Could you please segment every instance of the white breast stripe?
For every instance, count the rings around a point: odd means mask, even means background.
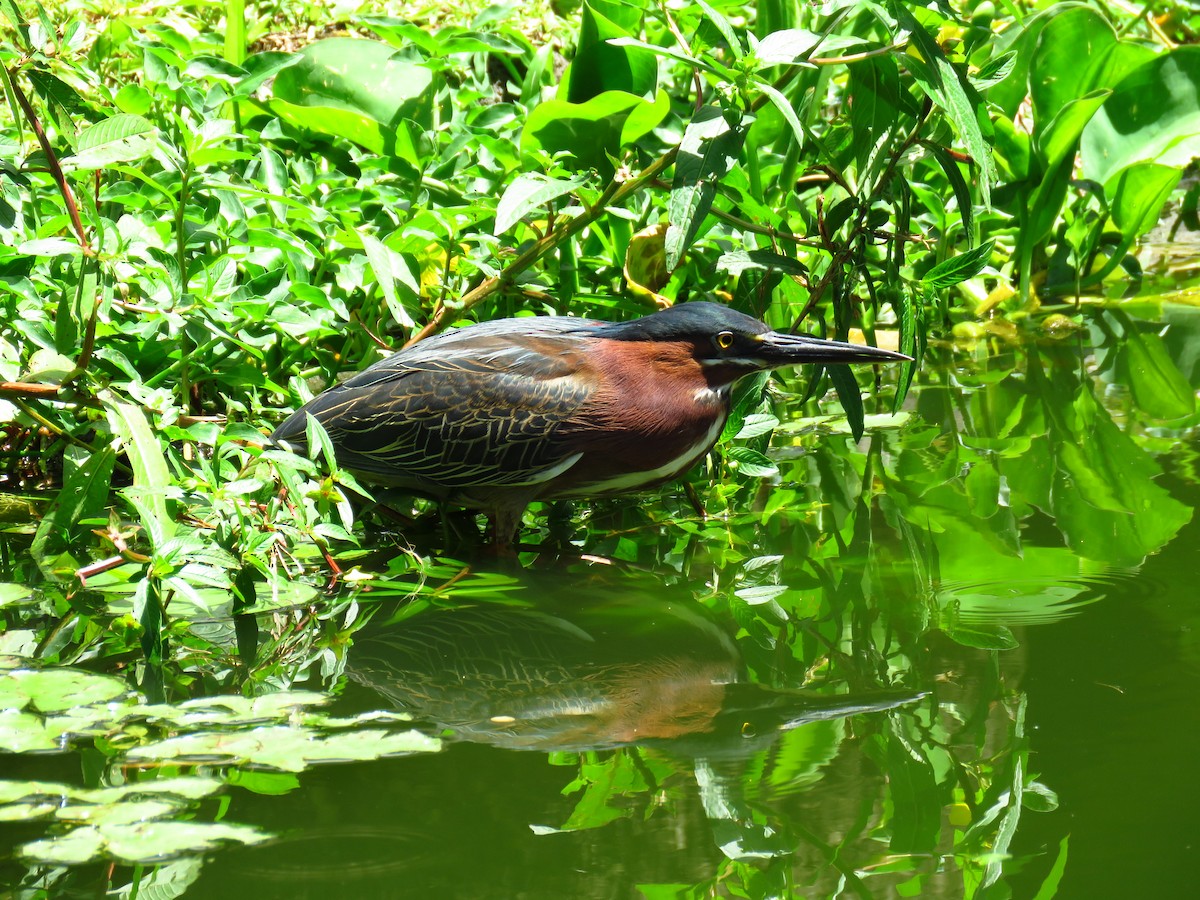
[[[583,453],[576,453],[564,459],[555,465],[540,471],[530,478],[517,482],[505,482],[505,486],[514,486],[540,484],[551,480],[569,469],[581,459]]]

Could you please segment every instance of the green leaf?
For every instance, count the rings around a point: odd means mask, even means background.
[[[132,749],[129,755],[141,759],[167,760],[214,759],[230,764],[267,766],[287,772],[299,772],[317,762],[368,760],[394,755],[438,751],[442,742],[416,731],[398,732],[370,729],[324,735],[306,726],[262,726],[247,732],[227,733],[223,732],[183,735]]]
[[[771,85],[764,82],[757,82],[756,88],[767,96],[789,125],[799,146],[803,146],[806,141],[806,131],[795,111],[791,102],[778,90]]]
[[[743,47],[741,38],[728,19],[703,0],[695,0],[697,4],[703,12],[705,17],[714,25],[726,43],[735,60],[740,60],[746,55]]]
[[[561,84],[558,99],[573,103],[584,103],[607,92],[618,91],[642,97],[655,93],[657,78],[657,59],[639,46],[609,43],[615,39],[632,37],[627,31],[584,3],[582,10],[580,32],[575,56]]]
[[[1153,163],[1139,163],[1124,168],[1117,175],[1115,181],[1105,185],[1106,192],[1112,195],[1112,212],[1113,221],[1127,240],[1135,240],[1152,229],[1158,223],[1161,212],[1182,176],[1182,169]]]
[[[0,710],[0,751],[7,753],[20,753],[56,749],[58,744],[53,735],[47,732],[41,717],[32,713],[11,708]]]
[[[753,413],[746,416],[739,429],[733,437],[738,440],[747,440],[773,432],[780,424],[779,420],[773,415],[768,413]]]
[[[119,436],[134,474],[133,486],[123,491],[138,509],[145,530],[153,548],[161,548],[175,534],[176,522],[166,495],[171,480],[163,451],[143,411],[132,404],[117,401],[110,398],[104,401],[110,428]]]
[[[116,459],[116,451],[110,447],[104,447],[97,452],[88,455],[82,464],[70,474],[50,509],[39,524],[31,548],[33,557],[43,569],[50,564],[50,560],[64,551],[75,537],[80,520],[97,516],[105,508],[112,485],[112,476]]]
[[[368,232],[365,227],[357,231],[362,242],[369,264],[384,297],[387,307],[395,322],[405,328],[411,329],[416,325],[413,317],[397,295],[396,284],[398,280],[407,288],[409,302],[415,305],[419,295],[419,288],[415,288],[416,282],[404,259]],[[398,272],[403,272],[403,276],[397,278]]]
[[[1196,399],[1192,387],[1171,358],[1159,334],[1140,331],[1132,322],[1126,329],[1123,342],[1117,347],[1117,373],[1130,388],[1138,408],[1151,417],[1162,420],[1172,420],[1192,416],[1196,410]]]
[[[957,623],[944,625],[942,630],[954,641],[963,646],[987,650],[1008,650],[1017,648],[1019,643],[1010,629],[1002,625],[982,625]]]
[[[976,89],[982,91],[1002,81],[1011,74],[1015,66],[1017,59],[1016,53],[1009,51],[989,60],[981,66],[977,72],[971,77],[971,82]]]
[[[1084,177],[1106,184],[1122,169],[1139,162],[1155,162],[1166,166],[1183,167],[1200,154],[1200,105],[1195,101],[1200,92],[1200,46],[1187,46],[1163,53],[1130,73],[1117,84],[1113,93],[1084,129],[1081,147],[1081,162]]]
[[[324,459],[327,466],[333,469],[337,469],[337,461],[335,449],[331,439],[321,422],[309,412],[306,416],[306,444],[309,449],[309,455],[314,459]]]
[[[745,137],[745,128],[730,126],[720,107],[707,106],[697,112],[685,131],[676,159],[674,179],[668,206],[669,225],[665,243],[667,270],[674,270],[698,233],[715,195],[716,185],[735,165]]]
[[[420,159],[418,147],[422,130],[431,125],[432,73],[428,68],[392,58],[396,51],[379,41],[332,37],[309,45],[299,52],[300,61],[278,72],[272,87],[273,99],[269,104],[271,111],[296,127],[348,139],[381,154],[398,157],[418,166]]]
[[[529,115],[521,139],[522,152],[543,151],[550,154],[566,151],[573,158],[576,168],[597,170],[608,177],[614,170],[609,158],[619,156],[622,147],[637,141],[666,117],[670,109],[669,97],[660,91],[653,102],[629,93],[618,91],[608,91],[580,104],[559,100],[549,100],[538,105]]]
[[[768,34],[760,40],[753,53],[761,69],[778,65],[805,63],[815,47],[822,43],[822,35],[803,29],[785,29]]]
[[[556,179],[534,172],[528,172],[520,175],[506,188],[497,206],[494,234],[500,235],[506,232],[527,215],[545,204],[586,184],[588,177],[581,175],[568,179]]]
[[[158,141],[159,130],[150,122],[140,116],[123,113],[111,116],[85,128],[79,135],[75,154],[61,161],[64,170],[83,170],[100,169],[117,162],[126,163],[139,161],[149,156]]]
[[[54,713],[85,705],[108,702],[129,692],[125,684],[118,679],[76,669],[61,668],[40,670],[24,670],[8,673],[12,685],[41,713]]]
[[[930,270],[922,280],[923,285],[932,290],[942,290],[953,286],[971,278],[978,274],[988,265],[995,242],[989,241],[963,253],[943,261]]]
[[[999,508],[1000,476],[995,466],[988,461],[980,461],[974,462],[964,481],[971,512],[980,519],[985,519],[996,513]]]
[[[1049,421],[1055,466],[1049,506],[1071,549],[1083,557],[1116,565],[1137,565],[1149,554],[1163,547],[1193,515],[1192,510],[1174,498],[1153,480],[1161,473],[1158,465],[1121,430],[1088,392],[1082,388],[1073,405],[1073,415],[1063,421]]]
[[[910,32],[910,47],[905,62],[917,83],[925,94],[944,110],[978,169],[978,183],[984,207],[990,207],[990,187],[996,176],[990,145],[985,139],[976,110],[985,110],[986,106],[973,88],[966,84],[934,39],[903,3],[890,4],[900,26]]]
[[[718,270],[726,271],[734,275],[740,275],[747,270],[779,271],[792,275],[802,276],[807,274],[807,268],[797,260],[768,250],[755,250],[751,251],[731,251],[723,254],[717,261]]]
[[[728,460],[737,463],[738,469],[742,474],[751,477],[772,477],[778,474],[779,470],[775,463],[762,453],[749,447],[741,446],[731,446],[724,451]]]
[[[1064,8],[1049,18],[1038,36],[1030,67],[1030,92],[1034,114],[1034,142],[1041,141],[1047,128],[1069,104],[1093,93],[1095,88],[1106,88],[1112,85],[1094,82],[1091,71],[1094,66],[1117,40],[1115,31],[1101,12],[1089,7],[1078,5]]]
[[[1051,171],[1069,155],[1073,161],[1080,137],[1087,124],[1111,94],[1111,90],[1099,89],[1079,98],[1071,100],[1061,107],[1054,118],[1034,141],[1034,147],[1046,171]]]
[[[855,441],[861,440],[864,432],[864,409],[860,389],[852,371],[848,365],[830,365],[826,368],[837,392],[839,400],[846,415],[848,426]]]
[[[887,740],[886,754],[887,768],[892,804],[890,852],[896,854],[929,853],[934,850],[940,829],[941,810],[936,779],[933,768],[922,747],[912,744],[894,730]]]
[[[962,173],[959,162],[943,147],[936,145],[926,145],[945,173],[954,193],[968,246],[974,238],[973,227],[973,205],[970,190]],[[910,356],[912,351],[905,350]]]
[[[35,593],[32,587],[21,584],[0,582],[0,608],[9,605],[16,605],[28,603],[34,599]]]

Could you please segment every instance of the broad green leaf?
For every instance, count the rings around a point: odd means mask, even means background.
[[[104,447],[98,452],[89,455],[79,467],[70,474],[50,509],[38,526],[31,549],[33,557],[43,569],[51,563],[51,559],[64,551],[78,534],[78,524],[81,519],[94,517],[103,510],[108,501],[116,459],[116,451],[110,447]]]
[[[953,286],[969,279],[980,273],[988,265],[994,246],[994,242],[989,241],[963,253],[945,260],[929,271],[922,280],[923,284],[931,290],[942,290]]]
[[[53,257],[82,255],[83,251],[81,245],[76,241],[60,238],[45,238],[23,241],[16,246],[17,255]]]
[[[1192,416],[1196,409],[1195,392],[1169,355],[1161,337],[1157,334],[1139,331],[1132,323],[1126,329],[1123,342],[1117,347],[1117,370],[1119,376],[1130,388],[1138,408],[1151,417],[1163,420],[1172,420]]]
[[[864,432],[864,410],[860,388],[849,365],[830,365],[826,367],[837,393],[839,401],[846,415],[847,424],[855,441],[861,440]]]
[[[953,191],[963,226],[963,232],[969,247],[974,237],[973,230],[973,205],[970,190],[962,173],[959,162],[955,159],[943,148],[937,145],[929,145],[928,148],[941,167],[949,182]],[[911,350],[903,350],[907,354],[912,355]]]
[[[21,584],[0,582],[0,608],[9,605],[16,605],[33,601],[35,593],[32,587]]]
[[[299,52],[299,62],[278,72],[272,87],[271,110],[298,128],[313,130],[354,141],[373,151],[419,164],[421,131],[431,125],[432,73],[428,68],[392,58],[395,50],[377,41],[346,38],[332,38],[312,43]]]
[[[1002,625],[980,625],[958,623],[943,626],[944,633],[954,641],[963,646],[987,650],[1010,650],[1018,647],[1019,643],[1010,629]]]
[[[622,146],[637,140],[663,120],[669,111],[669,101],[665,93],[660,92],[654,101],[647,101],[635,95],[618,91],[608,91],[580,104],[553,99],[541,103],[530,113],[521,137],[521,146],[524,153],[539,150],[552,154],[566,150],[574,160],[576,169],[596,169],[607,177],[614,169],[608,157],[618,157]],[[634,122],[636,128],[625,128],[630,121]]]
[[[244,60],[241,67],[246,74],[232,86],[232,99],[241,99],[253,94],[268,80],[284,69],[300,63],[304,58],[300,54],[270,51],[251,55]]]
[[[140,116],[121,113],[102,120],[88,127],[81,132],[77,141],[75,154],[62,161],[63,169],[80,170],[100,169],[117,162],[125,163],[140,161],[150,155],[158,139],[158,129],[150,122]]]
[[[779,426],[780,422],[775,416],[768,413],[753,413],[746,416],[734,438],[738,440],[748,440],[772,432]]]
[[[777,65],[803,63],[811,53],[822,41],[822,35],[803,29],[788,29],[770,33],[761,39],[754,51],[754,55],[761,69]]]
[[[44,863],[66,865],[86,863],[99,857],[103,849],[103,839],[95,828],[84,827],[71,830],[65,834],[25,844],[21,848],[21,852],[26,856]]]
[[[791,275],[802,276],[807,274],[807,268],[797,260],[768,250],[753,250],[751,251],[731,251],[723,254],[717,261],[717,268],[735,275],[739,275],[748,270],[781,271]]]
[[[1180,168],[1152,163],[1138,163],[1121,170],[1115,178],[1115,185],[1111,180],[1106,186],[1106,192],[1112,196],[1112,218],[1124,237],[1130,240],[1138,238],[1152,229],[1158,222],[1162,211],[1183,174]]]
[[[730,446],[725,451],[726,457],[731,461],[737,463],[738,470],[743,474],[750,477],[772,477],[778,474],[778,468],[775,463],[762,453],[751,448],[743,446]]]
[[[704,15],[716,28],[721,35],[736,60],[740,60],[745,56],[745,51],[742,45],[742,39],[727,18],[703,0],[696,0],[696,4],[703,11]]]
[[[941,823],[941,803],[935,774],[923,748],[911,743],[894,729],[887,738],[886,759],[892,806],[890,853],[931,853],[936,845]]]
[[[30,712],[10,708],[0,710],[0,752],[15,753],[56,749],[58,744],[53,735],[48,732],[40,716]]]
[[[1055,169],[1044,173],[1032,193],[1028,202],[1029,220],[1022,238],[1025,242],[1036,243],[1042,241],[1052,232],[1061,214],[1069,187],[1075,173],[1075,159],[1068,155],[1063,158]]]
[[[869,161],[876,157],[887,158],[887,149],[891,143],[885,139],[891,135],[902,112],[914,120],[919,112],[908,93],[902,90],[897,63],[892,56],[865,59],[848,66],[849,79],[848,94],[852,144],[859,171],[869,171]]]
[[[253,764],[298,773],[316,762],[369,760],[391,755],[438,751],[442,742],[415,731],[397,732],[369,729],[324,735],[304,726],[262,726],[247,732],[184,735],[132,749],[129,754],[135,758],[160,760],[217,759],[230,764]]]
[[[719,107],[707,106],[697,112],[685,131],[675,163],[675,170],[668,210],[670,224],[666,238],[665,246],[668,270],[674,270],[698,233],[715,195],[716,185],[735,165],[745,136],[745,128],[731,126]]]
[[[670,47],[662,47],[644,42],[634,38],[618,38],[610,41],[612,45],[622,47],[636,47],[644,50],[652,55],[664,57],[711,74],[719,78],[728,77],[732,74],[729,70],[714,61],[690,56],[681,50]]]
[[[1200,47],[1186,45],[1162,54],[1130,73],[1116,85],[1114,91],[1084,130],[1081,145],[1081,163],[1084,177],[1106,184],[1122,169],[1139,162],[1155,162],[1166,166],[1183,167],[1200,153],[1200,105],[1196,101],[1200,88]]]
[[[183,853],[199,853],[229,842],[246,845],[256,844],[268,839],[269,835],[249,826],[229,824],[188,821],[150,821],[133,824],[99,825],[99,830],[105,842],[107,853],[115,858],[132,862],[157,860],[177,856]]]
[[[1050,494],[1050,508],[1070,547],[1081,556],[1115,565],[1137,565],[1149,554],[1162,548],[1192,516],[1192,510],[1175,499],[1153,479],[1161,473],[1158,465],[1135,444],[1085,390],[1075,400],[1073,415],[1062,426],[1052,423],[1051,436],[1055,466],[1053,485]]]
[[[1078,98],[1067,101],[1034,140],[1034,147],[1045,171],[1053,171],[1068,155],[1074,160],[1079,139],[1088,122],[1111,94],[1109,89],[1098,89]]]
[[[1092,94],[1096,88],[1104,89],[1113,86],[1093,82],[1089,70],[1117,40],[1116,33],[1103,14],[1092,8],[1080,5],[1068,7],[1051,17],[1042,29],[1031,61],[1030,74],[1030,91],[1034,113],[1034,141],[1042,141],[1044,132],[1068,104]]]
[[[581,175],[568,179],[556,179],[534,172],[518,175],[504,191],[497,206],[494,234],[499,235],[506,232],[527,215],[545,204],[586,184],[588,177]]]
[[[136,406],[109,398],[105,403],[110,429],[119,436],[134,474],[133,486],[124,491],[141,513],[142,524],[154,548],[160,548],[174,535],[176,528],[174,516],[166,495],[171,479],[159,440],[151,429],[145,413]]]
[[[971,76],[971,82],[977,90],[983,91],[992,86],[1001,82],[1011,74],[1016,64],[1016,53],[1010,51],[999,55],[982,65],[976,73]]]
[[[997,469],[988,461],[979,461],[973,465],[964,480],[964,484],[972,513],[980,519],[988,518],[999,509],[1000,478]]]
[[[582,9],[580,32],[575,55],[560,87],[558,99],[573,103],[584,103],[607,92],[617,91],[645,97],[655,93],[657,78],[657,59],[639,46],[609,43],[615,39],[631,37],[630,33],[595,10],[585,2]]]
[[[82,864],[106,855],[128,862],[149,862],[186,853],[201,853],[227,842],[253,844],[267,839],[269,835],[247,826],[187,821],[148,821],[134,824],[103,824],[80,827],[61,835],[25,844],[21,849],[24,855],[42,862],[58,864]]]
[[[247,45],[247,28],[245,12],[245,0],[230,0],[226,4],[226,31],[224,39],[224,57],[230,63],[240,66],[246,57]]]
[[[384,297],[387,307],[395,322],[405,328],[412,329],[415,325],[414,319],[397,293],[397,281],[407,288],[407,300],[411,303],[416,304],[419,293],[415,280],[402,257],[371,234],[364,228],[359,228],[358,234],[362,242],[369,264]],[[404,273],[404,277],[397,277],[400,270]]]
[[[770,99],[772,104],[779,112],[792,130],[797,142],[801,146],[805,145],[807,135],[804,127],[796,113],[790,101],[781,92],[771,85],[764,82],[760,82],[755,86]]]
[[[119,679],[74,669],[60,668],[58,669],[28,670],[9,673],[6,677],[13,679],[13,683],[35,708],[44,713],[52,713],[90,704],[106,702],[126,694],[128,689]]]

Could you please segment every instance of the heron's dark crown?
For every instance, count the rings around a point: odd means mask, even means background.
[[[607,324],[598,329],[599,336],[617,340],[642,341],[707,341],[720,332],[731,332],[740,336],[748,337],[766,333],[770,329],[758,320],[719,304],[703,301],[693,301],[668,308],[648,316],[628,322]]]

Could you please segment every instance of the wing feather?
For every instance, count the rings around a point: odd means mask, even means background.
[[[578,319],[548,318],[534,319],[515,332],[511,321],[476,326],[428,340],[394,355],[313,399],[278,427],[272,437],[293,444],[304,444],[306,414],[312,413],[328,431],[343,465],[369,479],[444,494],[468,487],[533,485],[563,472],[579,458],[559,428],[579,410],[595,387],[587,376],[586,356],[569,336],[590,324]]]

